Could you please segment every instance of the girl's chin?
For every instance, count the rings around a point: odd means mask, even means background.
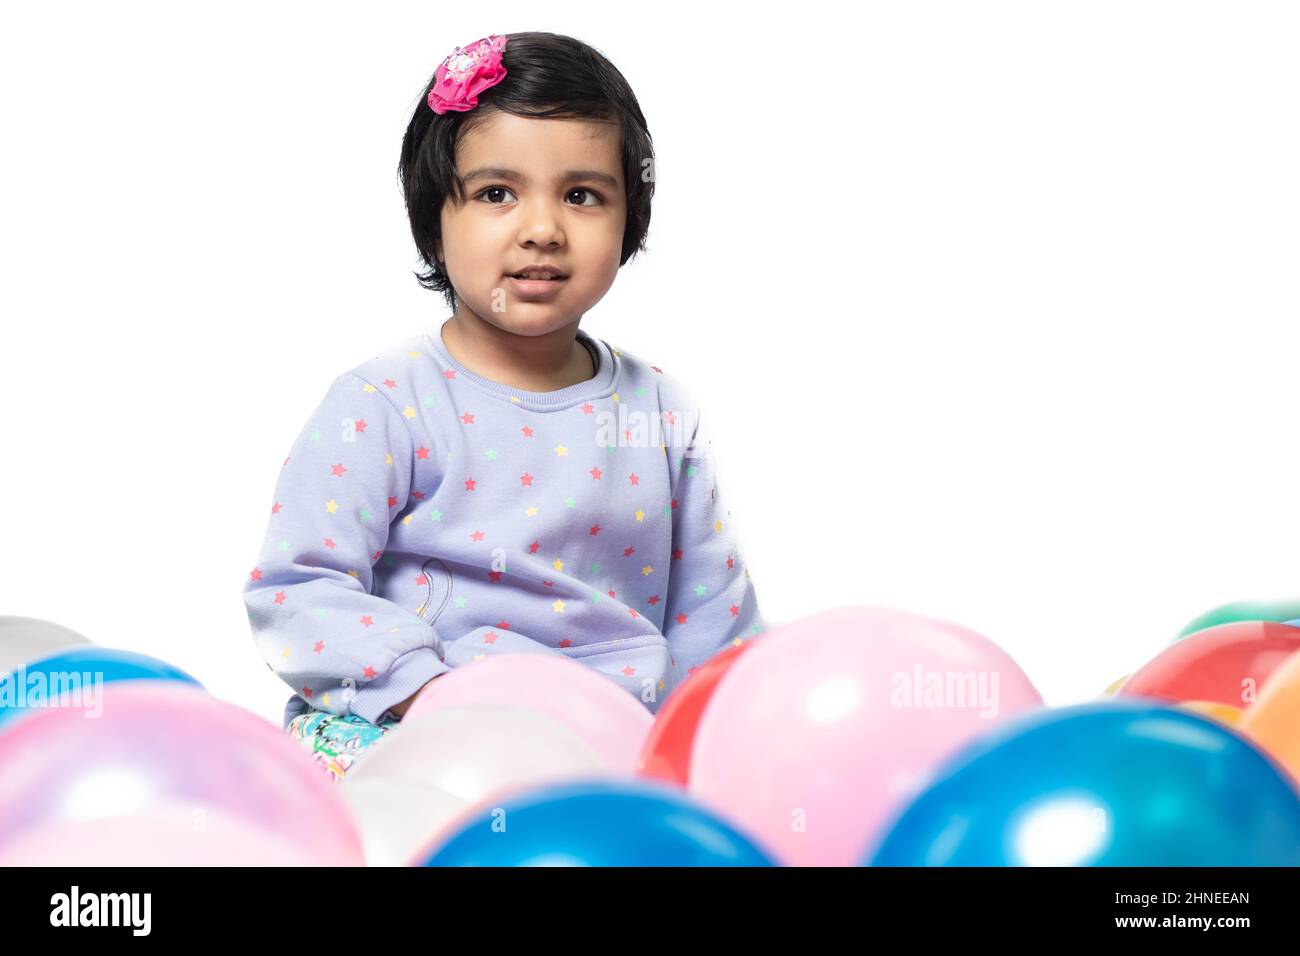
[[[522,336],[539,336],[555,332],[573,324],[581,316],[569,316],[560,314],[554,306],[534,303],[511,304],[506,312],[495,312],[488,310],[480,314],[486,322],[503,331]]]

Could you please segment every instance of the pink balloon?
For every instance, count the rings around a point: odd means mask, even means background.
[[[95,840],[114,841],[111,831],[134,832],[125,820],[150,816],[164,808],[184,808],[193,820],[213,820],[219,828],[229,819],[297,848],[323,865],[364,865],[362,842],[344,798],[302,746],[266,720],[187,684],[158,681],[124,681],[104,684],[96,710],[57,707],[29,713],[0,732],[0,848],[7,848],[28,831],[40,830],[44,840],[67,824],[98,833]],[[137,862],[132,855],[116,862],[124,866]]]
[[[653,715],[628,690],[588,666],[566,657],[526,653],[507,653],[460,665],[435,679],[414,700],[405,714],[404,722],[441,708],[475,704],[496,704],[524,708],[546,714],[566,725],[597,751],[615,776],[632,776],[644,740],[653,722]]]
[[[991,641],[959,625],[891,609],[856,606],[826,611],[769,631],[733,663],[701,717],[691,755],[689,793],[751,835],[784,865],[854,866],[895,815],[926,786],[932,773],[944,760],[1004,720],[1042,705],[1041,697],[1015,662]]]
[[[25,830],[0,847],[0,866],[328,866],[335,861],[318,849],[287,843],[265,829],[228,816],[216,809],[202,814],[187,806],[163,805],[150,808],[147,816],[117,817],[76,822],[56,821]]]

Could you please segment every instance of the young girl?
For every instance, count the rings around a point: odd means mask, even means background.
[[[283,721],[339,780],[364,749],[392,728],[422,688],[454,667],[502,652],[558,654],[586,664],[634,694],[654,713],[679,682],[719,650],[763,631],[755,592],[719,492],[710,447],[689,393],[661,368],[580,329],[579,322],[610,288],[620,267],[645,246],[653,188],[652,141],[636,98],[619,71],[596,50],[568,36],[531,32],[488,37],[450,53],[435,73],[405,133],[399,169],[415,244],[428,269],[420,283],[443,294],[452,315],[436,326],[336,377],[281,467],[260,556],[242,591],[255,641],[268,664],[293,690]]]

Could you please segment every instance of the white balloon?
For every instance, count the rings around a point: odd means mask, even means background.
[[[612,772],[598,752],[571,729],[550,716],[523,708],[486,703],[443,708],[404,721],[366,750],[351,767],[344,781],[379,779],[439,790],[467,802],[476,802],[498,792],[542,786],[571,779],[611,776]]]
[[[41,619],[17,616],[0,616],[0,674],[14,671],[34,661],[70,647],[93,644],[90,640],[77,632],[58,624]]]
[[[352,781],[350,771],[341,788],[353,811],[353,818],[362,837],[367,866],[405,866],[420,862],[412,859],[418,850],[451,830],[453,824],[472,804],[438,790],[379,779]]]
[[[371,865],[418,865],[436,840],[453,835],[456,820],[510,794],[574,780],[609,778],[615,775],[601,755],[574,731],[551,716],[524,708],[488,704],[475,704],[437,709],[402,721],[356,759],[341,784],[352,805]]]

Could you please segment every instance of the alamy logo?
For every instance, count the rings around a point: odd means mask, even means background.
[[[702,428],[698,410],[690,410],[679,413],[665,411],[652,415],[639,411],[631,411],[621,402],[616,413],[604,410],[596,414],[596,444],[600,447],[666,447],[685,448],[682,458],[703,458],[703,447],[708,442],[696,431]],[[691,442],[693,434],[696,440]]]
[[[84,718],[97,718],[102,715],[102,686],[104,682],[102,671],[28,671],[24,667],[0,676],[0,707],[6,708],[34,710],[38,708],[65,706],[82,710]]]
[[[891,676],[891,706],[906,708],[930,708],[945,709],[952,708],[979,709],[981,718],[996,717],[999,711],[999,672],[977,672],[926,670],[918,662],[911,673],[900,671]]]
[[[65,927],[130,926],[135,936],[149,936],[151,925],[151,894],[147,892],[141,893],[105,893],[80,895],[78,885],[72,885],[70,893],[58,893],[51,897],[51,926]]]

